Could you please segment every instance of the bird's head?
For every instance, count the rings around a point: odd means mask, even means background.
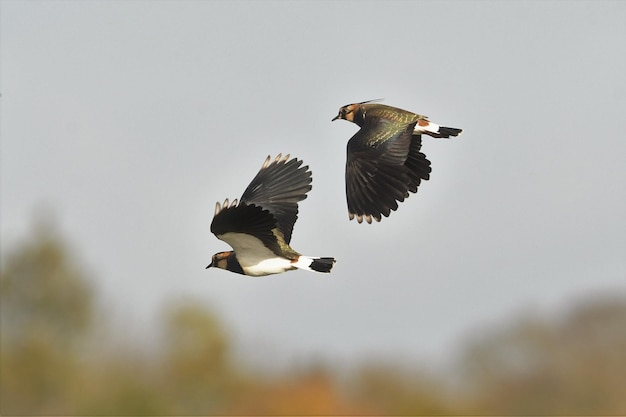
[[[355,113],[358,109],[360,107],[361,103],[354,103],[356,104],[351,104],[344,106],[339,109],[338,115],[334,117],[331,121],[334,121],[338,119],[343,119],[352,122],[354,122]]]
[[[362,122],[365,116],[365,110],[363,105],[373,102],[382,100],[380,98],[375,100],[370,100],[358,103],[349,104],[344,106],[339,109],[338,115],[334,117],[331,121],[342,119],[361,125]]]
[[[232,251],[226,251],[224,252],[220,252],[213,255],[211,263],[204,269],[207,269],[213,267],[219,268],[222,269],[228,269],[228,258],[232,253]]]

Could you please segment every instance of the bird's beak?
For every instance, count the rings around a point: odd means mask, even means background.
[[[331,121],[331,122],[336,120],[340,118],[340,115],[338,115],[334,117]]]
[[[208,269],[214,266],[212,261],[205,269]]]

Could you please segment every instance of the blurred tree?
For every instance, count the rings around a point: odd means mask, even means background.
[[[370,409],[382,414],[405,415],[424,415],[449,414],[445,399],[445,385],[434,377],[423,372],[419,372],[411,366],[400,367],[390,363],[378,362],[372,362],[361,367],[357,372],[352,383],[353,395],[358,404],[366,405]]]
[[[106,355],[98,361],[89,363],[80,374],[76,384],[82,387],[80,399],[76,407],[76,414],[83,415],[129,415],[136,416],[173,415],[173,407],[169,398],[163,395],[161,382],[162,376],[157,371],[153,357],[146,357],[145,352],[136,352],[128,350],[114,352],[113,356]]]
[[[163,360],[165,391],[175,405],[175,414],[213,414],[223,412],[238,394],[240,381],[233,368],[230,356],[231,347],[227,333],[211,311],[197,303],[187,303],[168,308],[164,325],[164,343],[165,351]]]
[[[578,306],[559,323],[557,337],[562,347],[555,358],[554,369],[561,379],[570,382],[569,387],[563,394],[570,396],[571,406],[583,412],[626,415],[626,397],[625,393],[626,381],[626,297],[618,298],[617,293],[608,297],[588,300]]]
[[[578,414],[626,414],[626,397],[622,394],[626,383],[626,299],[612,297],[604,299],[594,299],[576,307],[562,320],[549,321],[527,318],[505,328],[493,331],[470,344],[462,359],[470,401],[467,412],[482,414],[541,414],[545,415]]]
[[[0,312],[1,350],[0,385],[1,405],[0,414],[55,414],[67,412],[66,408],[71,399],[70,384],[78,363],[76,353],[90,325],[92,316],[92,291],[90,285],[69,255],[65,244],[55,232],[51,222],[46,219],[37,223],[32,237],[3,259],[0,275]]]
[[[238,415],[363,415],[372,414],[371,410],[356,404],[352,399],[347,397],[338,386],[338,375],[322,364],[312,364],[304,369],[300,369],[279,377],[259,379],[256,388],[241,401],[234,405],[231,412]]]
[[[199,302],[172,305],[164,313],[162,344],[157,349],[131,332],[125,332],[115,325],[108,327],[114,334],[107,333],[94,322],[94,295],[89,281],[77,266],[70,250],[48,221],[39,221],[30,238],[3,257],[0,278],[0,414],[55,415],[164,415],[233,414],[244,415],[343,414],[409,415],[426,414],[626,414],[626,398],[623,394],[626,379],[626,297],[616,293],[614,297],[588,299],[557,320],[528,317],[479,334],[464,350],[458,368],[464,371],[464,378],[454,398],[446,377],[422,372],[414,366],[402,363],[395,366],[384,358],[366,363],[353,372],[340,375],[332,365],[323,361],[311,366],[268,376],[257,373],[234,356],[229,332],[216,314]],[[122,347],[112,347],[110,339],[123,341]]]

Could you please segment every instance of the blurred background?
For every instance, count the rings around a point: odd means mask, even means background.
[[[0,0],[0,197],[1,267],[0,288],[0,415],[312,414],[626,414],[626,170],[622,120],[626,107],[625,2],[568,2],[330,2],[242,1],[28,2]],[[330,276],[299,271],[257,279],[205,268],[214,252],[229,249],[208,231],[216,200],[239,197],[267,156],[283,152],[304,160],[313,170],[313,190],[302,204],[291,244],[305,255],[337,257],[337,264]],[[389,104],[427,115],[436,123],[465,129],[463,136],[452,140],[425,139],[422,150],[432,162],[432,178],[379,225],[348,222],[343,180],[346,142],[358,127],[343,121],[330,122],[341,105],[381,97]]]

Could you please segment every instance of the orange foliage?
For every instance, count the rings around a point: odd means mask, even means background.
[[[309,374],[283,379],[279,381],[264,384],[243,401],[235,405],[230,411],[234,414],[280,415],[349,415],[368,414],[368,410],[363,407],[351,403],[341,395],[334,382],[332,376],[325,373],[314,372]]]

